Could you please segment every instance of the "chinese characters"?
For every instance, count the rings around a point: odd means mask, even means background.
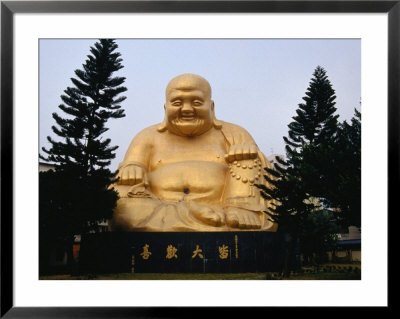
[[[224,245],[218,247],[219,253],[219,258],[222,259],[227,259],[229,254],[228,246]]]
[[[152,254],[149,250],[149,245],[147,244],[146,243],[143,247],[143,252],[139,255],[143,256],[141,257],[146,260],[149,259],[150,255]]]
[[[167,253],[166,258],[169,259],[175,258],[177,259],[178,257],[176,253],[177,253],[178,249],[172,245],[169,245],[167,248]]]
[[[199,248],[199,245],[196,245],[196,249],[197,250],[193,251],[192,259],[196,257],[197,256],[201,259],[205,258],[204,257],[201,253],[202,253],[202,249]]]

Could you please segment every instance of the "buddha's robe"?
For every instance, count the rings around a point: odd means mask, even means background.
[[[161,231],[205,231],[262,230],[274,231],[276,227],[264,212],[269,207],[253,184],[265,184],[263,167],[271,167],[262,152],[258,150],[258,158],[242,160],[228,163],[225,157],[232,145],[256,145],[248,132],[240,126],[220,121],[222,127],[212,129],[201,135],[193,137],[178,136],[166,130],[159,132],[160,124],[146,128],[135,137],[129,147],[123,162],[118,166],[136,165],[142,167],[147,175],[148,184],[143,182],[135,185],[113,185],[120,195],[111,225],[114,230]],[[235,211],[243,216],[244,224],[233,227],[226,223],[228,212]]]

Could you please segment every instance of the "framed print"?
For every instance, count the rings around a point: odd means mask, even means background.
[[[399,33],[400,1],[1,1],[1,316],[22,318],[35,317],[172,317],[189,316],[194,310],[206,313],[213,307],[213,314],[222,314],[226,307],[261,307],[365,306],[388,307],[388,236],[389,212],[393,207],[394,189],[398,186],[399,132],[397,124],[399,99]],[[278,104],[296,106],[289,97],[299,74],[303,71],[297,62],[306,60],[305,54],[317,51],[331,54],[333,67],[341,68],[342,74],[336,78],[341,92],[355,88],[356,98],[350,102],[356,109],[362,101],[362,255],[363,261],[361,280],[304,281],[238,280],[227,281],[105,280],[38,280],[38,151],[43,144],[42,137],[51,134],[42,127],[51,125],[42,115],[50,115],[55,109],[47,106],[57,104],[49,95],[60,95],[69,83],[51,91],[52,74],[62,71],[65,63],[71,71],[65,77],[68,82],[73,70],[81,66],[90,46],[99,38],[116,38],[125,61],[136,59],[125,76],[136,73],[136,83],[151,83],[152,87],[137,86],[124,105],[130,114],[119,133],[121,149],[116,157],[121,161],[131,139],[140,130],[159,121],[158,108],[162,113],[163,102],[153,98],[165,86],[175,73],[199,73],[207,67],[206,76],[211,75],[216,117],[250,127],[249,131],[266,151],[284,153],[265,136],[273,133],[283,136],[275,125],[280,113],[287,113],[288,123],[296,110]],[[270,72],[269,88],[256,79],[260,72]],[[312,68],[299,89],[298,103],[312,74]],[[237,88],[230,98],[219,93],[229,87]],[[343,56],[350,60],[357,68],[346,67]],[[271,86],[275,82],[286,89],[279,91]],[[264,105],[276,105],[276,110],[266,111]],[[72,62],[78,51],[80,59]],[[266,131],[257,131],[255,127],[262,127]],[[133,84],[128,81],[128,91]]]

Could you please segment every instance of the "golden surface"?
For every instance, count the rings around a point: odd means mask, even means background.
[[[253,183],[265,184],[263,167],[271,166],[248,132],[240,126],[217,120],[214,113],[214,103],[211,98],[211,87],[205,79],[197,75],[183,74],[172,79],[166,89],[165,117],[163,123],[151,126],[140,132],[132,141],[127,151],[123,162],[119,164],[118,182],[114,187],[120,195],[111,225],[111,230],[138,231],[226,231],[249,230],[276,231],[277,225],[268,220],[268,216],[264,212],[268,206]]]

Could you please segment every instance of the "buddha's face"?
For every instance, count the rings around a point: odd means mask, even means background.
[[[193,75],[183,75],[172,80],[167,88],[165,109],[166,115],[167,127],[169,131],[175,134],[183,136],[195,136],[200,135],[209,130],[213,125],[213,102],[211,99],[211,90],[207,81],[200,77]]]

